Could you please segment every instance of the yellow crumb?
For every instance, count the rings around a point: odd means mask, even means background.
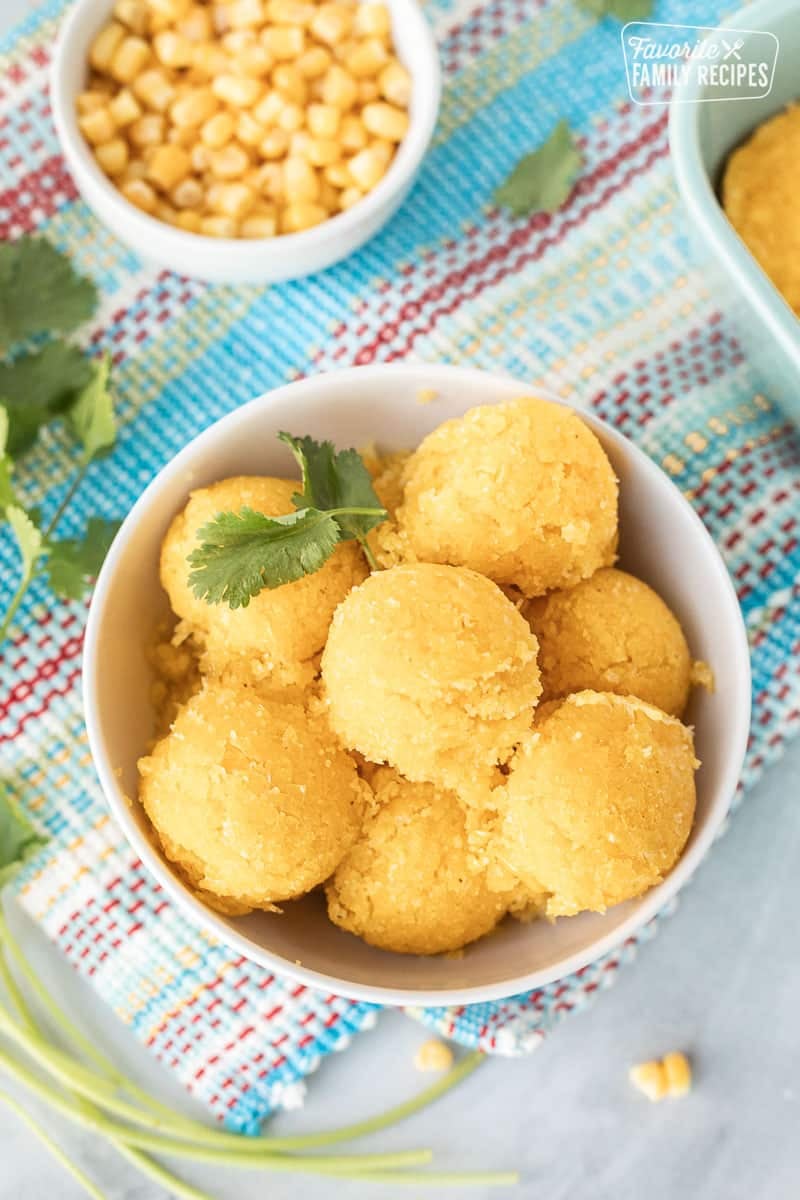
[[[436,399],[438,394],[436,390],[432,388],[423,388],[418,390],[417,395],[417,403],[421,405],[426,405],[432,402]]]
[[[685,1095],[691,1090],[692,1080],[691,1066],[687,1056],[680,1052],[671,1052],[662,1058],[662,1063],[667,1089],[667,1094],[671,1097],[677,1097]]]
[[[427,1072],[448,1070],[452,1066],[453,1060],[452,1050],[444,1043],[435,1039],[430,1039],[422,1044],[417,1050],[414,1059],[414,1064],[417,1070]]]
[[[629,1079],[633,1086],[642,1093],[652,1102],[657,1102],[666,1097],[675,1098],[685,1095],[690,1091],[692,1079],[691,1068],[688,1058],[682,1052],[670,1052],[661,1060],[655,1060],[635,1065],[629,1071]]]
[[[691,686],[699,686],[705,689],[709,694],[713,694],[715,690],[715,679],[713,671],[709,664],[701,660],[696,660],[691,664],[690,677]]]

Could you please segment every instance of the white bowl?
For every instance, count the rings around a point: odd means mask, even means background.
[[[387,173],[374,190],[352,208],[304,232],[267,239],[215,239],[179,230],[140,211],[126,200],[102,172],[78,127],[74,102],[85,84],[89,45],[111,15],[114,0],[77,0],[64,21],[53,57],[51,81],[51,106],[64,157],[85,201],[103,223],[143,258],[187,276],[220,283],[277,282],[322,270],[354,251],[378,231],[401,203],[413,183],[433,133],[439,108],[440,68],[433,34],[416,0],[385,0],[392,14],[393,37],[398,56],[413,77],[409,132],[397,151]]]
[[[495,933],[467,948],[462,959],[409,957],[376,950],[330,924],[318,895],[287,905],[282,915],[259,913],[228,919],[206,908],[181,881],[156,848],[144,813],[136,802],[138,761],[151,735],[150,677],[143,650],[169,607],[158,579],[159,547],[169,523],[193,489],[238,473],[295,474],[294,461],[275,435],[281,428],[354,447],[376,440],[385,448],[412,448],[436,425],[478,404],[500,402],[539,389],[511,379],[460,368],[419,364],[354,368],[310,378],[275,389],[231,413],[196,438],[161,471],[128,515],[104,563],[91,606],[84,651],[84,699],[91,750],[109,806],[136,851],[163,887],[194,921],[212,930],[238,954],[305,983],[351,997],[393,1004],[459,1004],[502,997],[554,981],[617,946],[655,914],[690,876],[721,826],[737,783],[748,734],[750,685],[748,648],[740,610],[725,567],[701,521],[667,477],[630,442],[589,413],[581,416],[600,438],[621,482],[620,564],[651,584],[678,614],[694,654],[712,664],[717,685],[713,695],[696,688],[687,719],[695,725],[699,769],[696,821],[683,857],[665,881],[640,898],[606,912],[525,925],[508,919]],[[434,388],[437,399],[422,407],[416,400],[421,388]]]

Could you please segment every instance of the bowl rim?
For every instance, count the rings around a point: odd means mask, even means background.
[[[102,567],[90,605],[83,650],[83,702],[90,749],[106,802],[130,844],[177,907],[194,923],[209,930],[234,951],[268,969],[314,988],[357,1000],[395,1006],[434,1007],[498,1000],[547,985],[571,974],[623,945],[629,937],[653,919],[689,879],[716,837],[726,817],[739,780],[749,734],[751,674],[747,634],[736,593],[720,553],[697,513],[670,479],[638,446],[597,416],[535,384],[519,382],[509,375],[455,366],[416,363],[366,365],[325,372],[273,388],[227,414],[192,439],[154,477],[123,521]],[[355,983],[299,965],[257,945],[231,927],[183,886],[138,826],[105,749],[99,721],[97,697],[98,645],[108,591],[123,548],[142,514],[156,501],[164,482],[190,465],[195,455],[213,443],[223,425],[229,429],[260,411],[266,418],[272,405],[290,394],[297,399],[334,377],[340,379],[367,372],[379,376],[389,371],[417,381],[423,371],[425,382],[435,388],[438,381],[454,384],[480,376],[491,395],[492,384],[518,382],[521,394],[532,393],[575,411],[592,428],[633,456],[637,470],[673,489],[676,501],[684,507],[708,553],[708,558],[730,609],[724,617],[731,630],[730,650],[740,693],[729,700],[733,719],[731,750],[705,825],[665,879],[642,897],[635,911],[609,933],[559,961],[558,967],[525,972],[511,981],[449,989],[398,988]]]
[[[252,266],[253,258],[264,264],[317,250],[320,256],[340,241],[347,243],[412,183],[421,165],[437,122],[441,93],[441,67],[434,34],[417,0],[386,0],[394,15],[398,11],[411,25],[410,40],[414,46],[413,59],[404,63],[412,76],[412,89],[419,94],[411,109],[409,129],[382,180],[355,205],[309,229],[267,239],[215,238],[177,228],[134,207],[102,172],[79,128],[71,90],[66,83],[66,72],[75,56],[85,60],[92,34],[85,33],[83,23],[98,18],[104,7],[110,17],[114,0],[74,0],[59,30],[51,64],[49,93],[54,123],[66,162],[78,182],[85,180],[119,215],[132,244],[145,247],[157,236],[160,258],[179,257],[199,246],[218,263],[231,263],[231,278],[235,278],[237,267]]]

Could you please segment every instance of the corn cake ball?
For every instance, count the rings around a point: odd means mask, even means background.
[[[800,105],[794,104],[764,122],[729,158],[722,180],[722,201],[725,212],[734,228],[789,305],[800,315],[800,214],[796,203],[800,184]]]
[[[672,715],[681,716],[688,700],[692,668],[690,652],[678,621],[658,595],[643,582],[616,568],[602,568],[589,578],[570,588],[530,601],[524,611],[540,644],[539,662],[545,700],[587,690],[636,696]]]
[[[679,858],[691,830],[695,807],[695,760],[692,733],[676,719],[635,698],[584,690],[561,701],[544,704],[537,714],[533,731],[513,757],[505,792],[505,809],[495,849],[498,859],[537,897],[543,889],[548,893],[547,916],[572,915],[586,909],[600,911],[641,894],[664,878]]]
[[[184,705],[170,731],[139,764],[141,800],[166,856],[211,906],[230,912],[245,912],[299,896],[327,879],[353,844],[360,829],[369,787],[359,778],[354,760],[338,746],[322,718],[310,716],[301,706],[256,696],[250,689],[225,687],[211,680]]]
[[[410,458],[404,476],[404,499],[397,516],[416,559],[468,567],[502,584],[515,585],[528,597],[556,588],[569,587],[614,561],[617,538],[617,480],[598,439],[572,410],[534,397],[524,397],[508,403],[478,407],[432,431]]]
[[[357,750],[369,760],[394,766],[411,780],[460,789],[488,786],[497,762],[504,762],[531,724],[532,711],[541,691],[537,661],[538,644],[526,621],[491,580],[464,568],[423,563],[398,566],[373,574],[349,594],[336,611],[322,660],[322,677],[332,727],[348,748]]]
[[[375,772],[372,783],[377,802],[357,841],[326,886],[329,918],[336,924],[381,949],[410,954],[432,954],[456,950],[489,932],[505,913],[502,898],[488,889],[484,872],[476,871],[470,861],[464,811],[455,794],[428,783],[411,783],[395,771],[384,767]]]
[[[410,451],[399,451],[375,457],[370,467],[375,491],[388,514],[387,520],[370,531],[368,538],[369,545],[379,565],[384,568],[414,559],[408,549],[407,540],[398,526],[397,511],[403,500],[403,478],[406,465],[410,457]]]
[[[293,511],[292,496],[300,486],[291,480],[268,477],[238,476],[192,492],[188,505],[174,518],[163,544],[161,558],[161,580],[174,611],[185,622],[182,633],[191,632],[206,650],[200,667],[206,672],[238,678],[273,678],[281,684],[307,683],[316,671],[312,659],[323,647],[334,610],[353,585],[364,579],[368,569],[355,541],[342,543],[319,571],[277,588],[263,590],[244,608],[232,609],[226,604],[211,605],[194,595],[188,583],[190,569],[186,557],[197,547],[197,531],[223,511],[237,511],[244,506],[273,517]]]

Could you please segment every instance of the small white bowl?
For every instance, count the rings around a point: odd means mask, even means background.
[[[159,546],[171,520],[193,489],[238,473],[296,474],[290,452],[274,436],[281,428],[356,448],[374,440],[386,448],[411,448],[436,426],[478,404],[494,403],[543,390],[505,377],[460,368],[417,364],[355,368],[313,377],[275,389],[231,413],[196,438],[158,474],[127,517],[102,568],[91,606],[84,649],[84,700],[91,750],[109,806],[140,858],[191,919],[213,931],[239,954],[305,983],[351,997],[398,1005],[460,1004],[503,997],[556,980],[615,948],[651,918],[691,875],[721,826],[738,780],[749,728],[750,677],[747,641],[735,593],[718,552],[697,515],[660,469],[630,442],[588,412],[581,415],[602,442],[620,480],[620,564],[652,585],[679,616],[694,655],[712,664],[717,685],[713,695],[695,688],[687,719],[695,725],[699,769],[696,820],[684,855],[665,881],[641,898],[617,906],[605,913],[523,924],[507,919],[495,933],[467,948],[463,958],[402,956],[379,951],[330,924],[319,895],[287,905],[282,915],[260,913],[229,919],[206,908],[181,881],[156,848],[146,817],[137,802],[137,761],[152,734],[151,681],[144,650],[169,607],[158,577]],[[416,400],[421,389],[434,388],[437,399],[423,406]]]
[[[128,202],[102,172],[79,129],[75,109],[76,97],[85,85],[89,48],[93,39],[112,14],[113,0],[77,0],[64,21],[54,53],[51,78],[51,107],[63,154],[84,200],[103,223],[141,257],[181,274],[211,282],[236,284],[277,282],[314,273],[344,258],[377,232],[401,203],[415,179],[434,130],[438,112],[441,82],[438,55],[432,32],[416,0],[385,0],[392,14],[393,37],[398,57],[412,76],[410,127],[385,176],[372,191],[352,208],[308,230],[269,239],[215,239],[179,230],[140,211]]]

